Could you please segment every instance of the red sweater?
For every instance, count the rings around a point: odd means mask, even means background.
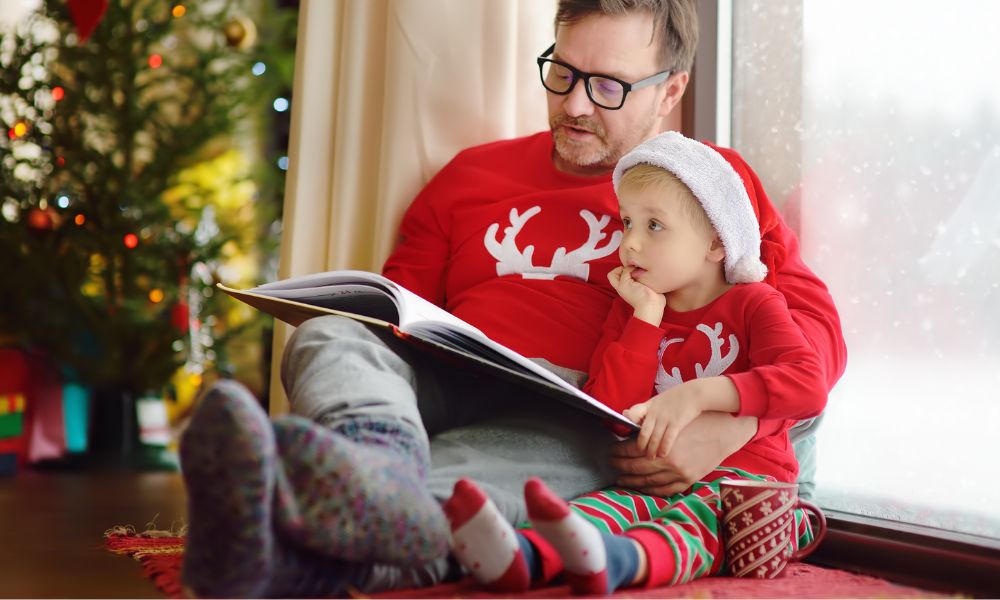
[[[806,342],[799,327],[793,321],[782,296],[767,284],[759,283],[735,286],[708,305],[689,312],[675,312],[668,307],[659,328],[633,317],[633,308],[621,298],[616,301],[605,323],[603,336],[595,350],[585,391],[620,412],[682,382],[702,376],[726,375],[734,382],[740,397],[740,410],[735,414],[780,422],[782,426],[772,434],[759,436],[722,462],[722,466],[734,467],[758,474],[771,475],[782,481],[795,482],[798,467],[787,431],[797,420],[818,416],[825,405],[827,391],[817,354]]]
[[[492,143],[463,150],[426,185],[407,211],[400,227],[400,241],[382,270],[386,276],[483,330],[488,336],[526,356],[544,358],[563,367],[586,371],[601,334],[601,327],[616,295],[607,280],[607,272],[619,265],[617,232],[622,229],[610,175],[582,178],[557,171],[552,161],[553,143],[549,131],[526,137]],[[796,237],[779,218],[777,226],[764,234],[786,248],[784,260],[777,268],[777,288],[784,296],[794,319],[820,357],[828,388],[843,373],[846,357],[838,316],[826,288],[801,261]],[[758,438],[783,428],[783,420],[761,421]],[[756,196],[767,202],[762,189]]]

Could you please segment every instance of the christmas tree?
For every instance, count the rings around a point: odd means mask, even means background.
[[[268,97],[268,79],[261,77],[260,51],[254,51],[255,26],[237,2],[180,3],[157,0],[48,0],[41,11],[0,35],[0,164],[0,279],[3,283],[0,334],[15,339],[18,346],[45,354],[71,377],[98,389],[116,389],[135,395],[164,388],[182,364],[209,360],[239,328],[219,329],[223,311],[212,292],[220,270],[240,261],[260,262],[259,256],[240,255],[258,244],[262,229],[277,218],[275,203],[260,202],[262,190],[277,190],[275,183],[255,181],[254,153],[242,151],[232,136],[255,121],[249,116]]]

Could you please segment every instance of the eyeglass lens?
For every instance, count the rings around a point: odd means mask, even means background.
[[[601,106],[608,108],[616,108],[621,105],[625,91],[620,82],[600,76],[595,75],[589,77],[588,93],[592,101]],[[572,71],[564,66],[553,62],[544,62],[542,66],[542,79],[547,88],[556,93],[564,93],[573,85],[574,75]]]

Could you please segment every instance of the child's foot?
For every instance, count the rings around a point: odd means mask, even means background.
[[[180,449],[182,470],[188,497],[188,529],[182,573],[183,584],[198,596],[227,597],[258,597],[265,595],[274,566],[271,508],[275,477],[275,442],[268,417],[249,391],[234,381],[221,381],[210,390],[199,404],[182,438]]]
[[[323,426],[298,416],[288,415],[275,420],[274,429],[284,480],[279,482],[283,492],[287,489],[295,506],[284,506],[280,500],[276,514],[279,525],[292,539],[321,554],[352,562],[367,563],[373,562],[412,565],[425,563],[445,555],[447,551],[448,535],[447,523],[438,503],[430,494],[423,482],[422,468],[412,456],[380,445],[356,442]]]
[[[455,483],[453,494],[443,507],[451,526],[452,540],[451,544],[454,555],[475,579],[492,591],[504,593],[519,593],[528,590],[530,586],[529,568],[513,527],[503,519],[493,502],[471,481],[463,479]]]
[[[575,594],[592,595],[606,595],[631,582],[635,575],[639,558],[631,540],[619,536],[604,535],[594,526],[570,509],[569,505],[547,488],[539,478],[530,478],[525,486],[525,498],[530,521],[537,532],[553,545],[563,562],[567,581]]]

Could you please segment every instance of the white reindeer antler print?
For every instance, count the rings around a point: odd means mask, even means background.
[[[721,322],[717,322],[713,329],[704,324],[699,324],[696,328],[708,337],[711,345],[711,357],[704,369],[700,363],[695,364],[696,378],[717,376],[722,374],[734,363],[739,351],[739,343],[735,334],[729,334],[729,349],[724,357],[720,354],[723,341],[720,337],[723,327]]]
[[[498,276],[519,274],[526,279],[554,279],[559,275],[571,276],[586,281],[589,276],[590,267],[588,261],[604,257],[616,251],[622,238],[622,231],[614,231],[607,243],[598,249],[598,244],[608,236],[602,230],[609,224],[611,217],[606,215],[599,218],[588,210],[581,210],[580,214],[587,223],[589,232],[587,241],[577,249],[567,252],[565,247],[556,248],[550,266],[535,266],[532,261],[534,245],[527,245],[523,252],[517,249],[516,238],[525,223],[541,211],[541,207],[535,206],[519,214],[516,208],[512,208],[509,214],[510,226],[504,228],[504,238],[498,242],[497,237],[500,225],[496,223],[489,225],[483,242],[487,250],[497,261],[496,270]]]
[[[729,335],[729,349],[724,357],[720,354],[723,341],[720,337],[723,329],[722,322],[717,322],[714,328],[699,323],[696,328],[708,338],[711,345],[711,354],[708,364],[704,367],[699,363],[695,363],[695,372],[696,378],[709,377],[723,374],[733,363],[738,355],[740,346],[737,337],[733,334]],[[675,343],[684,342],[683,338],[662,339],[658,351],[658,366],[654,384],[657,394],[684,382],[682,375],[678,367],[674,366],[668,374],[663,365],[663,356],[668,346]]]
[[[605,246],[598,248],[598,243],[608,236],[602,231],[610,221],[610,216],[604,215],[599,218],[587,209],[580,210],[580,214],[588,224],[589,233],[587,241],[580,247],[567,253],[565,247],[558,248],[554,253],[551,265],[551,270],[556,273],[569,275],[587,281],[590,268],[589,261],[607,256],[618,249],[623,233],[617,230],[613,232],[611,238]]]
[[[509,215],[511,226],[504,228],[504,239],[499,243],[496,238],[500,225],[495,223],[490,225],[486,233],[484,241],[486,247],[490,254],[498,261],[496,267],[498,276],[521,273],[528,273],[538,270],[532,263],[533,245],[527,246],[523,253],[518,250],[515,240],[525,223],[541,211],[541,206],[534,206],[520,215],[515,207],[511,209]]]
[[[683,338],[675,338],[669,339],[664,338],[660,343],[658,351],[658,366],[654,384],[656,392],[660,393],[684,382],[678,367],[674,366],[669,374],[663,367],[663,356],[668,346],[674,343],[683,342]]]

